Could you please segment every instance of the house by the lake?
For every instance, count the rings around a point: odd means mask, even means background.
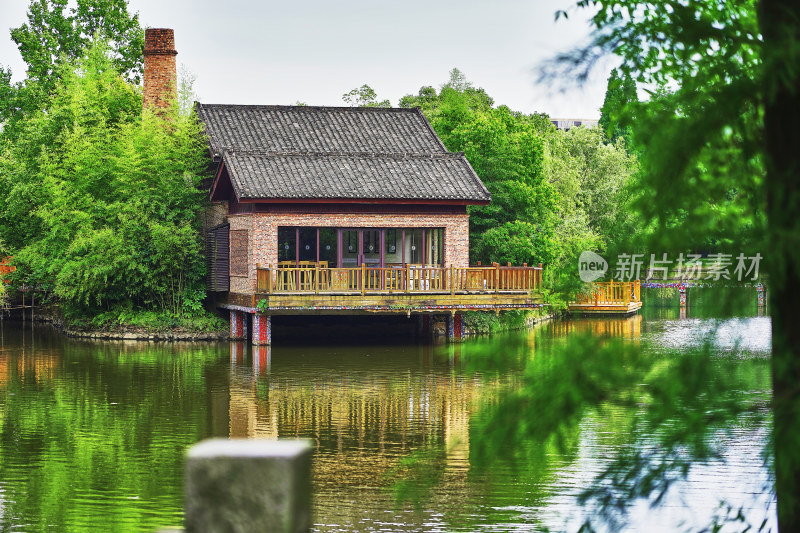
[[[431,315],[448,315],[450,335],[461,337],[461,312],[472,309],[489,310],[538,307],[539,300],[535,291],[542,271],[533,267],[469,267],[469,205],[488,205],[491,196],[462,153],[449,153],[419,109],[205,104],[197,103],[195,110],[205,129],[214,176],[208,195],[212,206],[207,216],[208,289],[216,296],[217,306],[230,311],[233,336],[246,335],[249,315],[254,343],[270,342],[270,316],[277,314],[338,313],[399,313],[420,315],[426,324]],[[171,30],[146,30],[145,95],[152,86],[174,87],[174,81],[163,83],[164,72],[174,68],[174,41]],[[151,73],[160,79],[148,83]]]

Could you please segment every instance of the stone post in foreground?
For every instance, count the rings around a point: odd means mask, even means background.
[[[311,486],[310,482],[312,447],[310,441],[298,440],[232,439],[210,439],[190,447],[187,456],[185,494],[186,529],[187,533],[216,532],[300,533],[309,531],[311,523]]]

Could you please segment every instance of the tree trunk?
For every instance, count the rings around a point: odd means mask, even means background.
[[[800,147],[800,29],[800,4],[794,0],[761,0],[759,7],[760,24],[764,41],[764,118],[767,164],[767,212],[770,249],[765,259],[770,277],[773,351],[772,360],[775,478],[778,507],[778,527],[780,531],[800,531]]]

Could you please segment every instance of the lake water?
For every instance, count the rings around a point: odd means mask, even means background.
[[[632,444],[626,428],[637,406],[587,412],[572,431],[567,451],[539,450],[525,469],[508,465],[477,472],[471,452],[476,421],[504,390],[513,390],[529,360],[549,361],[565,338],[586,333],[640,346],[645,357],[669,359],[670,351],[697,347],[710,337],[716,353],[742,378],[742,393],[762,401],[769,393],[770,320],[754,311],[718,320],[692,309],[684,318],[675,306],[645,308],[643,315],[622,319],[591,319],[545,323],[534,330],[472,340],[461,345],[377,343],[355,345],[337,341],[325,345],[295,341],[257,350],[242,343],[186,344],[149,344],[121,342],[90,342],[67,339],[45,326],[5,322],[0,328],[0,531],[151,531],[182,523],[183,457],[188,446],[208,437],[310,438],[316,443],[313,471],[314,531],[488,531],[577,530],[587,511],[575,499],[616,452]],[[719,457],[693,468],[685,481],[678,481],[657,510],[644,502],[631,506],[629,522],[614,527],[627,530],[664,531],[707,526],[722,499],[739,509],[754,523],[775,527],[775,509],[762,452],[768,433],[768,417],[746,416],[718,434]],[[421,505],[395,505],[389,475],[401,459],[432,444],[445,447],[438,465],[438,481]],[[492,354],[503,354],[502,367],[493,367]]]

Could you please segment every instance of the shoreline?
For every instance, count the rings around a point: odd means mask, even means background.
[[[74,339],[97,340],[135,341],[148,342],[219,342],[237,340],[231,337],[229,331],[209,331],[169,330],[149,331],[142,328],[130,328],[122,327],[110,330],[92,329],[76,329],[66,326],[62,318],[47,312],[35,315],[33,322],[48,324],[59,331],[63,336]],[[484,331],[476,331],[469,327],[465,328],[464,340],[469,339],[525,329],[531,329],[545,322],[563,317],[563,313],[551,311],[545,314],[533,313],[525,318],[523,322],[517,327],[502,327],[494,332]],[[31,320],[21,320],[18,316],[9,320],[15,323],[25,323]]]

